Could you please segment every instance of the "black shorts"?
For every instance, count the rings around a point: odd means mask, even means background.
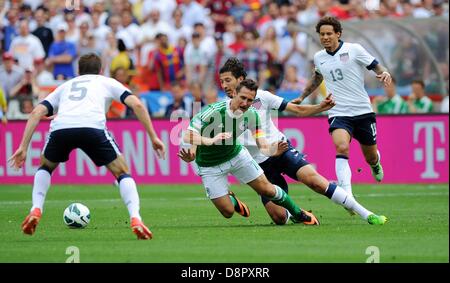
[[[344,129],[361,144],[370,146],[376,144],[376,135],[377,137],[376,128],[376,122],[375,113],[369,113],[361,115],[352,117],[344,116],[339,116],[333,117],[328,119],[329,127],[329,133],[331,133],[337,129]]]
[[[115,160],[120,153],[120,151],[118,146],[110,134],[105,130],[90,128],[72,128],[68,129],[63,129],[54,131],[50,133],[43,151],[44,157],[50,161],[55,163],[66,162],[69,158],[70,153],[74,149],[79,148],[86,153],[89,158],[94,162],[96,166],[101,166],[106,165]]]
[[[296,174],[299,169],[309,164],[306,160],[304,155],[297,151],[288,140],[289,146],[288,150],[281,155],[276,157],[271,157],[259,164],[264,171],[264,173],[269,181],[273,184],[277,185],[283,189],[288,194],[288,186],[283,174],[287,175],[294,180],[298,180]],[[264,205],[269,201],[271,201],[261,195],[261,199]]]

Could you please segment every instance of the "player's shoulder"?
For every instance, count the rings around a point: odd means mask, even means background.
[[[221,101],[217,102],[209,104],[202,108],[199,114],[202,118],[206,118],[210,116],[214,115],[214,113],[220,113],[225,111],[226,109],[226,105],[227,105],[226,101]]]
[[[318,51],[314,54],[314,58],[322,57],[323,56],[327,54],[325,49],[323,49]]]
[[[257,100],[258,98],[262,100],[267,99],[268,99],[272,96],[275,94],[273,94],[269,91],[261,89],[258,89],[255,97]]]
[[[74,82],[77,77],[75,78],[73,78],[62,83],[56,87],[53,91],[54,92],[60,92],[65,91],[66,88],[70,88],[72,87],[72,83]]]
[[[208,108],[211,108],[215,110],[219,110],[225,108],[226,108],[227,102],[228,101],[217,101],[219,102],[215,102],[208,105]]]
[[[344,47],[349,50],[364,50],[364,48],[361,44],[357,43],[344,42]]]
[[[109,84],[114,84],[118,81],[113,78],[109,77],[108,77],[101,75],[85,75],[83,76],[87,79],[93,80],[97,82]]]
[[[115,82],[117,81],[113,78],[98,74],[87,74],[79,76],[71,80],[87,80],[104,83],[111,82]]]
[[[318,51],[314,54],[313,58],[314,62],[316,62],[320,60],[323,60],[328,58],[328,54],[325,49],[323,49]]]

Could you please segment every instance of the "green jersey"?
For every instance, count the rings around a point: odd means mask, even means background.
[[[237,156],[242,149],[242,145],[237,142],[237,138],[248,129],[252,133],[254,137],[261,137],[263,134],[261,126],[260,118],[255,108],[251,107],[245,112],[240,115],[236,115],[231,111],[230,106],[231,100],[211,104],[206,107],[199,113],[192,118],[188,130],[196,132],[203,137],[214,138],[217,134],[227,132],[232,133],[232,138],[227,140],[223,140],[218,143],[209,146],[201,145],[197,146],[196,159],[196,163],[200,166],[205,167],[209,167],[218,165],[228,161]]]
[[[390,99],[388,98],[384,100],[380,103],[377,106],[377,110],[379,114],[401,114],[408,113],[408,105],[406,101],[402,99],[399,95],[396,95]]]
[[[426,96],[423,96],[423,97],[414,101],[414,106],[416,110],[417,113],[429,113],[433,112],[433,104],[430,98]]]

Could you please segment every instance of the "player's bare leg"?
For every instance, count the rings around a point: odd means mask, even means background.
[[[285,208],[275,204],[273,202],[269,202],[264,205],[267,212],[275,224],[279,225],[283,225],[287,223],[289,219],[290,214]]]
[[[263,174],[254,180],[248,183],[257,193],[266,197],[272,201],[273,203],[283,207],[289,211],[293,217],[292,216],[292,220],[296,222],[301,222],[308,225],[319,225],[319,222],[315,216],[311,213],[305,211],[299,208],[293,201],[287,193],[282,190],[279,186],[271,184],[267,179],[265,175]]]
[[[370,166],[371,168],[372,174],[377,182],[381,182],[384,176],[383,168],[382,167],[380,161],[380,155],[376,144],[374,145],[361,145],[361,148],[366,161]]]
[[[300,180],[307,186],[316,192],[324,195],[331,199],[335,203],[340,205],[350,211],[353,211],[369,222],[369,224],[376,224],[381,225],[386,222],[386,216],[379,216],[368,210],[356,201],[354,197],[339,186],[331,183],[322,176],[310,165],[306,165],[301,168],[297,171],[297,179]]]
[[[144,240],[153,238],[152,232],[146,227],[142,221],[139,211],[140,207],[140,202],[136,184],[133,178],[129,174],[129,170],[126,164],[125,160],[122,155],[118,155],[116,159],[107,165],[106,166],[109,170],[116,178],[118,182],[120,190],[120,194],[124,202],[127,207],[130,217],[131,221],[131,226],[133,233],[137,235],[138,239],[142,239]]]
[[[266,201],[266,199],[262,197],[264,207],[274,223],[277,225],[282,225],[287,224],[291,215],[286,209],[282,207],[277,205],[270,201]],[[288,192],[288,185],[284,177],[280,174],[274,174],[270,175],[266,175],[266,177],[272,184],[276,184],[286,192]]]
[[[55,163],[48,160],[41,154],[41,159],[40,166],[35,175],[34,180],[32,196],[32,207],[29,214],[22,223],[22,231],[26,234],[33,235],[39,222],[41,218],[46,195],[50,186],[51,180],[51,174],[58,165],[60,163]]]
[[[225,218],[231,218],[233,215],[235,211],[235,209],[231,200],[229,196],[228,195],[224,195],[226,196],[219,197],[211,200],[215,206],[219,211]]]
[[[233,216],[234,212],[236,212],[245,217],[249,217],[250,213],[248,206],[243,202],[237,198],[235,194],[231,191],[229,191],[228,195],[222,196],[211,200],[216,207],[222,215],[226,218],[230,218]]]
[[[335,145],[336,153],[335,169],[338,182],[339,186],[341,186],[347,192],[352,195],[351,179],[352,175],[348,160],[349,158],[349,149],[351,138],[350,134],[346,130],[342,129],[335,129],[332,133],[332,137],[334,145]]]

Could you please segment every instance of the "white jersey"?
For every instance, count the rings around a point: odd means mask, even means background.
[[[364,87],[364,75],[365,69],[372,70],[378,63],[375,58],[366,51],[360,44],[350,43],[345,43],[341,41],[337,50],[333,53],[329,53],[325,50],[318,51],[314,57],[315,70],[323,76],[328,93],[332,94],[336,102],[336,106],[328,110],[329,117],[340,116],[356,116],[373,112],[369,97]]]
[[[51,122],[50,129],[51,132],[56,130],[70,128],[87,128],[106,129],[106,114],[113,99],[123,102],[126,97],[131,94],[130,90],[114,79],[98,75],[83,75],[70,80],[61,85],[54,91],[46,97],[42,104],[48,108],[49,112],[49,116],[57,113],[55,119]]]
[[[271,113],[272,110],[276,110],[283,111],[288,103],[283,98],[264,90],[258,89],[254,102],[252,106],[257,110],[261,120],[261,127],[269,144],[275,142],[286,139],[285,135],[277,128],[272,120]],[[246,130],[238,139],[239,142],[247,148],[253,158],[257,163],[261,163],[269,158],[260,151],[250,131]]]

